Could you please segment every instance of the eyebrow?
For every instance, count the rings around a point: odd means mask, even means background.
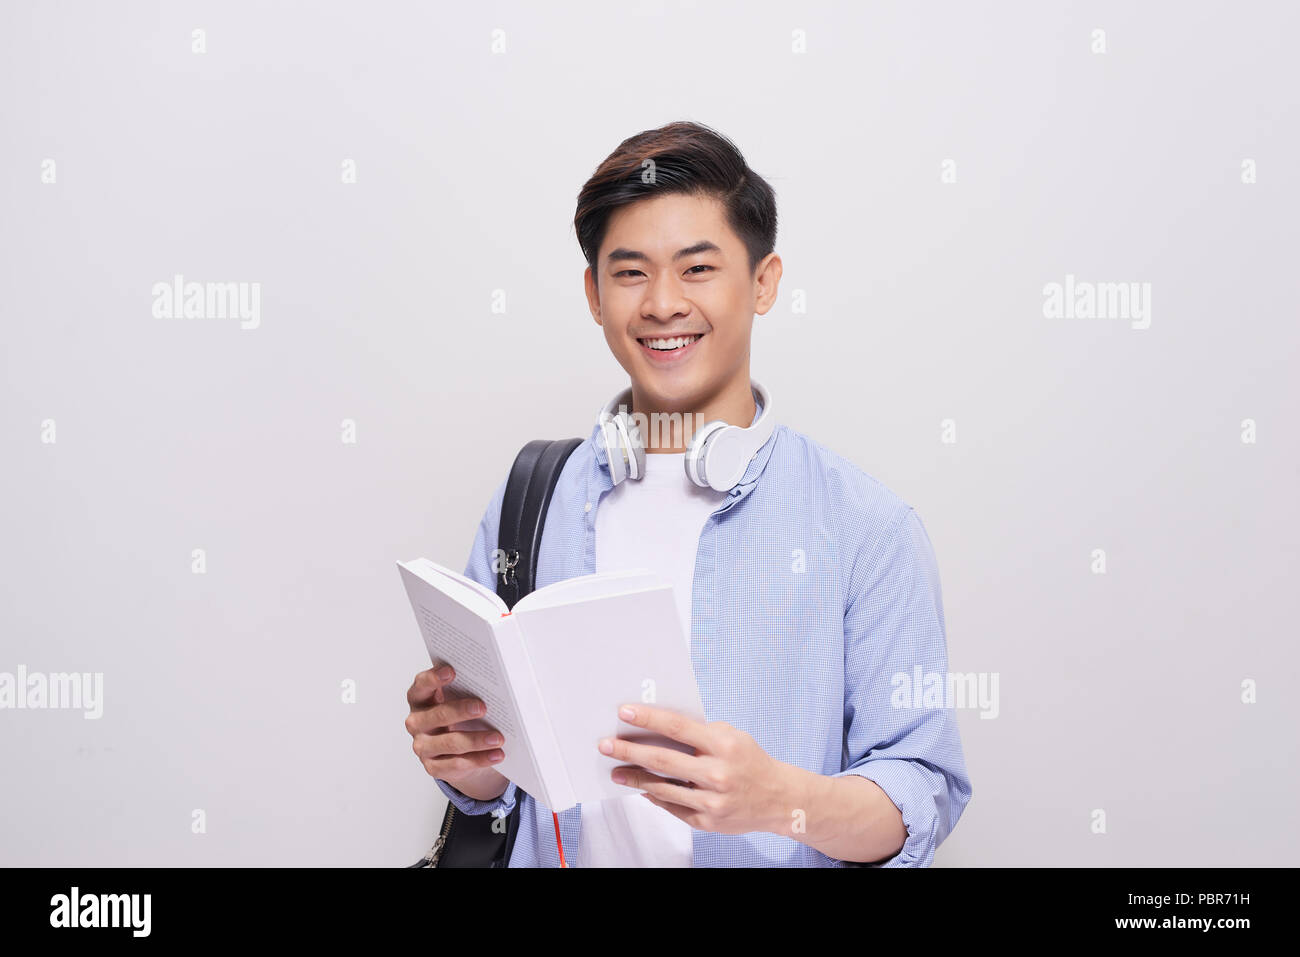
[[[619,247],[610,252],[607,259],[607,264],[611,265],[616,262],[627,261],[649,262],[649,258],[644,252]],[[680,250],[672,257],[674,261],[687,257],[707,252],[722,253],[721,248],[709,240],[702,240],[690,246]]]

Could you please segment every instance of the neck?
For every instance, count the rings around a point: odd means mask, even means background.
[[[757,408],[751,388],[747,362],[739,372],[708,395],[696,400],[674,402],[654,396],[632,382],[632,412],[644,414],[643,437],[647,453],[683,453],[693,437],[697,428],[708,422],[720,419],[730,424],[748,428],[753,421]]]

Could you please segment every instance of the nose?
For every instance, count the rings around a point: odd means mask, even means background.
[[[691,310],[691,305],[684,295],[684,285],[673,269],[659,271],[654,279],[646,284],[645,295],[642,306],[642,314],[644,318],[667,322],[688,314]]]

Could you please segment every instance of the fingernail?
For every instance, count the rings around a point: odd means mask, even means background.
[[[598,749],[604,754],[611,755],[613,751],[613,747],[611,739],[605,738],[598,741]]]
[[[483,712],[483,704],[476,702],[470,706],[470,713],[474,715],[481,715]]]
[[[612,780],[616,783],[623,784],[626,780],[626,774],[621,771],[616,771],[612,773]]]
[[[446,681],[451,679],[453,673],[451,667],[446,666],[439,669],[436,673],[437,677],[441,680]]]
[[[495,763],[503,760],[504,756],[502,752],[498,751],[493,753],[489,758],[490,763]]]
[[[636,714],[634,709],[628,706],[622,706],[619,711],[619,717],[625,720],[631,720],[635,718]]]
[[[502,743],[501,735],[493,733],[487,737],[486,742],[489,746],[495,746]]]

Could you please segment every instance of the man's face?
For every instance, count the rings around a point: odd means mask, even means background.
[[[759,264],[758,277],[750,270],[747,249],[727,224],[723,205],[711,197],[669,194],[622,207],[611,216],[597,259],[597,277],[588,268],[585,287],[594,319],[602,326],[609,347],[638,390],[656,409],[689,411],[695,409],[738,380],[747,389],[751,331],[755,312],[766,312],[774,298],[780,259],[773,270],[765,269],[775,253]],[[678,337],[698,337],[684,346],[666,340]]]

